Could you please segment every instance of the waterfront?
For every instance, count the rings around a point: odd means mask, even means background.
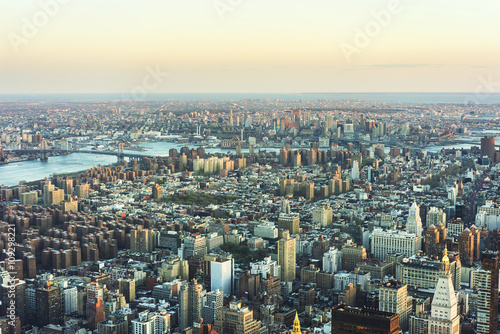
[[[30,182],[43,179],[51,176],[55,174],[70,173],[81,171],[95,167],[113,164],[117,161],[116,157],[112,156],[92,154],[72,153],[72,154],[50,157],[48,161],[32,160],[20,162],[21,166],[18,162],[0,165],[0,185],[13,186],[17,185],[21,181]],[[183,143],[181,144],[169,142],[146,142],[141,145],[146,151],[124,151],[140,155],[153,156],[168,156],[169,150],[173,148],[179,149],[185,146],[196,149],[200,145],[195,145]],[[225,153],[230,152],[234,153],[235,149],[206,148],[206,153]],[[269,152],[277,152],[280,148],[266,148],[265,150]],[[248,152],[248,149],[242,149],[243,153]]]
[[[116,157],[104,155],[76,153],[72,154],[50,157],[48,161],[33,160],[23,161],[20,163],[13,163],[0,165],[0,185],[13,186],[17,185],[21,181],[30,182],[40,180],[56,174],[71,173],[81,171],[95,167],[109,165],[117,162]],[[169,150],[173,148],[179,149],[185,146],[195,149],[201,145],[196,145],[184,143],[162,142],[145,142],[140,145],[146,151],[140,151],[124,150],[127,152],[148,156],[168,156]],[[458,144],[443,146],[430,146],[426,148],[429,153],[437,153],[444,147],[462,149],[469,149],[473,146],[479,146],[476,144],[462,143]],[[206,153],[235,153],[235,149],[205,148]],[[279,152],[280,148],[264,148],[263,150],[270,152]],[[242,153],[248,153],[248,148],[243,148]],[[481,140],[477,136],[470,140]],[[495,139],[500,141],[500,136]],[[386,153],[388,153],[389,148],[386,148]],[[256,154],[260,149],[256,149]]]

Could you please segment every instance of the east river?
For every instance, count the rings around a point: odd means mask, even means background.
[[[53,175],[57,174],[78,172],[95,167],[109,165],[117,162],[116,156],[112,156],[93,154],[73,153],[67,155],[51,157],[46,161],[34,160],[10,163],[4,165],[0,165],[0,185],[13,186],[17,185],[20,181],[29,182],[40,180]],[[124,151],[136,154],[143,154],[149,156],[168,156],[169,149],[174,148],[179,149],[184,146],[191,148],[196,148],[200,145],[181,144],[169,142],[146,142],[141,145],[144,151]],[[206,153],[220,153],[235,152],[235,149],[205,148]],[[446,146],[448,148],[461,148],[468,149],[472,146],[478,146],[477,144],[459,143]],[[441,150],[444,146],[432,146],[426,148],[428,152],[434,153]],[[265,150],[269,152],[279,152],[280,148],[266,148],[260,150]],[[480,137],[474,137],[473,140],[478,142]],[[242,149],[243,153],[248,152],[248,149]],[[497,143],[500,141],[500,137],[496,137]],[[389,151],[388,146],[385,151]]]
[[[53,175],[57,174],[78,172],[95,167],[109,165],[117,162],[117,158],[112,156],[93,154],[74,153],[66,155],[49,157],[48,161],[33,160],[9,163],[10,164],[0,165],[0,185],[13,186],[18,185],[20,181],[29,182],[40,180]],[[181,144],[168,142],[145,142],[141,146],[145,151],[125,150],[126,153],[141,154],[149,156],[168,156],[170,148],[175,148],[180,152],[180,148],[185,146],[196,149],[200,145],[193,145],[185,143]],[[206,148],[204,152],[211,153],[220,153],[235,152],[235,149]],[[265,148],[264,150],[268,152],[279,152],[280,148]],[[243,148],[242,153],[248,152],[248,149]],[[254,150],[257,154],[258,149]]]

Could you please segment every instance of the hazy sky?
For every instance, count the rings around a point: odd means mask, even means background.
[[[481,84],[480,77],[500,82],[500,1],[495,0],[263,0],[119,0],[0,0],[0,93],[129,93],[133,91],[162,92],[472,92]],[[152,77],[149,73],[156,69],[169,74]],[[370,36],[363,38],[359,32],[367,30]],[[385,13],[378,21],[373,12]]]

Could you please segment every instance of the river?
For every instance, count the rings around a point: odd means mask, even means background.
[[[117,161],[116,157],[103,155],[76,153],[72,153],[64,156],[50,157],[48,161],[33,160],[0,165],[0,185],[13,186],[17,185],[21,181],[30,182],[43,179],[56,174],[77,172],[101,165],[110,165]],[[180,144],[169,142],[146,142],[141,145],[146,151],[138,151],[124,150],[127,152],[152,156],[168,156],[169,149],[174,148],[179,149],[184,146],[196,149],[200,145],[185,144],[187,143]],[[428,152],[439,152],[443,147],[468,149],[472,146],[477,146],[476,144],[458,143],[454,145],[427,147]],[[235,149],[206,148],[206,153],[225,153],[230,152],[234,153]],[[265,150],[269,152],[279,152],[280,148],[266,148]],[[242,153],[247,153],[249,149],[242,149]],[[481,137],[474,137],[473,139],[479,141]],[[495,138],[498,144],[500,137]],[[386,152],[390,149],[386,147]]]

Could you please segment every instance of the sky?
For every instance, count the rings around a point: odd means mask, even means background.
[[[482,89],[500,92],[500,0],[190,0],[0,0],[0,94],[89,93],[142,93],[307,92],[472,92]]]

